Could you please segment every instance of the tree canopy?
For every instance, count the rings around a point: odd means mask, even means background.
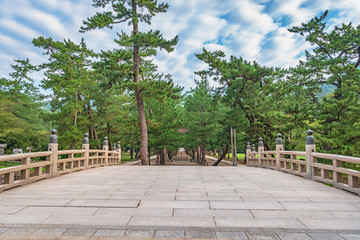
[[[79,148],[84,133],[88,132],[92,149],[100,147],[105,136],[109,138],[110,146],[120,140],[125,150],[129,150],[132,158],[140,154],[142,164],[148,164],[148,153],[161,155],[160,164],[166,164],[180,147],[184,147],[189,155],[200,164],[205,164],[206,151],[219,152],[219,162],[229,152],[231,140],[230,128],[236,130],[237,149],[241,152],[245,150],[246,142],[256,143],[262,136],[265,149],[273,149],[277,132],[282,134],[286,150],[302,150],[304,146],[305,130],[309,128],[315,131],[320,150],[325,152],[355,156],[360,156],[359,146],[360,142],[360,27],[347,23],[337,26],[328,26],[326,20],[328,11],[304,24],[292,27],[289,31],[303,38],[314,47],[304,52],[304,59],[295,66],[284,69],[261,65],[254,61],[249,61],[240,56],[227,56],[221,51],[204,50],[195,56],[208,66],[196,72],[195,87],[187,91],[173,82],[172,76],[160,72],[152,60],[158,50],[173,51],[178,39],[177,35],[168,41],[157,30],[139,31],[139,23],[151,24],[152,17],[167,10],[168,4],[150,0],[94,0],[93,6],[104,10],[83,21],[81,32],[106,28],[113,29],[117,24],[126,23],[131,24],[132,32],[117,31],[117,49],[95,52],[88,47],[84,39],[77,43],[69,39],[57,41],[49,37],[39,37],[33,40],[33,45],[43,50],[48,60],[38,65],[33,65],[29,59],[15,60],[8,78],[0,78],[0,143],[7,143],[9,148],[32,146],[34,150],[45,150],[50,128],[58,128],[60,148]],[[41,71],[45,74],[39,87],[35,84],[33,74]],[[178,132],[185,128],[188,132]],[[211,83],[216,81],[216,87]]]

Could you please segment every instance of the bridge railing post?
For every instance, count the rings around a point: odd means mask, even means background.
[[[280,156],[280,151],[283,151],[284,150],[283,147],[281,135],[280,133],[277,134],[276,145],[276,169],[279,170],[280,170],[281,167],[280,162],[281,154]]]
[[[58,130],[54,129],[52,130],[51,131],[51,135],[49,141],[48,147],[48,151],[51,151],[52,153],[50,160],[52,164],[51,167],[51,176],[54,177],[58,175],[57,169],[58,161],[58,139],[56,134]]]
[[[245,159],[245,163],[247,166],[249,162],[248,159],[249,161],[249,156],[251,152],[251,149],[250,142],[247,142],[246,151]]]
[[[313,158],[311,154],[314,152],[316,152],[316,148],[315,141],[314,137],[312,136],[313,132],[312,130],[308,130],[307,133],[308,136],[306,138],[306,178],[311,179],[313,175],[312,166],[311,166],[313,162]]]
[[[121,146],[120,141],[118,141],[117,148],[117,149],[119,153],[118,158],[119,156],[119,164],[121,164],[121,154],[122,154],[121,150]]]
[[[88,135],[89,137],[88,133],[85,133],[84,136],[83,140],[82,149],[85,150],[84,157],[85,158],[84,162],[84,166],[85,168],[89,168],[89,153],[90,147],[89,140]]]
[[[105,137],[103,143],[103,150],[105,150],[104,157],[104,162],[105,166],[108,166],[108,154],[109,146],[108,141],[107,139],[109,138]]]
[[[262,165],[262,158],[261,160],[262,156],[262,152],[264,152],[263,140],[260,136],[258,146],[258,163],[260,168]]]

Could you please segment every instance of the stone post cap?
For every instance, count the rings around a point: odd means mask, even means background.
[[[251,149],[250,144],[250,142],[247,142],[247,143],[246,149],[248,149],[246,150]]]
[[[307,134],[308,136],[306,138],[306,145],[315,145],[315,140],[313,136],[312,137],[313,131],[309,129],[308,131],[307,129]]]
[[[279,133],[277,134],[276,145],[282,145],[282,141],[281,134]]]
[[[117,146],[118,149],[122,148],[121,147],[120,141],[118,141]]]
[[[58,143],[58,139],[56,133],[57,135],[57,131],[56,129],[52,129],[51,132],[52,135],[50,135],[49,143],[51,144],[54,143]]]
[[[89,137],[88,139],[89,134],[87,133],[85,133],[84,136],[83,140],[83,144],[89,144]]]
[[[260,136],[259,140],[258,147],[263,147],[263,141],[261,140],[263,140]]]
[[[103,146],[108,146],[108,137],[104,137]]]
[[[117,144],[113,143],[113,150],[116,149],[116,145]]]
[[[254,152],[255,150],[255,144],[252,144],[252,146],[251,151]]]

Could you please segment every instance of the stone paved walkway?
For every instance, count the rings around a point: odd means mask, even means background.
[[[241,166],[237,167],[167,166],[114,166],[82,171],[16,188],[0,193],[0,239],[55,239],[94,239],[152,239],[156,238],[163,239],[205,239],[315,239],[360,239],[360,201],[359,196],[299,177],[271,170]]]

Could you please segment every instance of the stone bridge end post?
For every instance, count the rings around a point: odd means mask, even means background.
[[[89,140],[88,136],[90,135],[87,133],[85,133],[84,136],[82,145],[82,149],[85,150],[84,157],[85,158],[84,162],[84,166],[85,168],[89,168],[89,153],[90,147]]]
[[[105,166],[108,166],[108,154],[109,146],[108,139],[109,138],[105,137],[103,143],[103,150],[105,150],[104,157],[105,157],[104,162]]]
[[[280,170],[280,156],[281,158],[280,152],[284,150],[283,147],[281,135],[280,133],[277,134],[276,145],[276,169],[279,170]]]
[[[260,136],[258,146],[258,163],[260,168],[262,164],[261,160],[262,156],[262,152],[264,152],[264,147],[262,139],[263,140]]]
[[[119,140],[117,144],[117,149],[119,153],[119,164],[121,164],[121,153],[122,155],[121,149],[121,145]]]
[[[313,131],[309,129],[307,132],[306,143],[306,178],[311,179],[312,179],[313,174],[311,165],[313,161],[313,159],[311,155],[314,152],[316,152],[316,149],[315,140],[313,136],[312,137]]]
[[[54,177],[58,175],[57,169],[58,167],[58,144],[57,131],[58,130],[55,129],[51,130],[51,135],[49,139],[48,150],[52,152],[52,154],[50,158],[51,164],[52,162],[50,173],[51,171],[51,176]]]
[[[247,142],[246,150],[245,159],[245,164],[248,165],[249,154],[251,153],[251,149],[250,142]]]

